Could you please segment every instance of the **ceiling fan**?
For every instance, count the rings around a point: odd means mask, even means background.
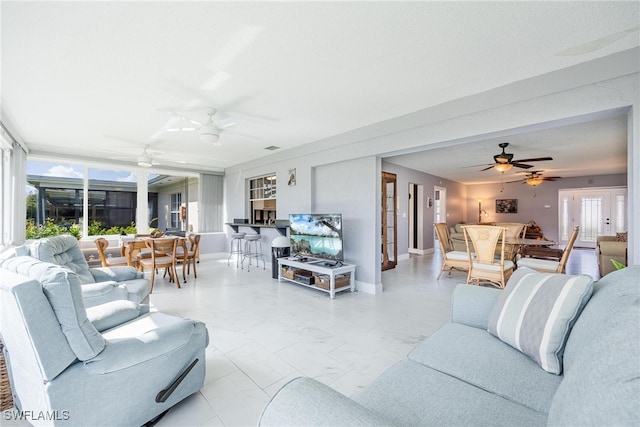
[[[523,184],[527,184],[531,186],[535,187],[545,181],[555,181],[562,178],[558,176],[548,177],[544,177],[542,174],[543,171],[533,171],[526,174],[524,178],[517,180],[506,182],[509,183],[522,182]]]
[[[544,157],[514,160],[513,159],[514,154],[505,152],[505,149],[510,143],[500,143],[498,147],[502,148],[502,153],[493,156],[495,163],[489,165],[480,171],[485,171],[493,168],[499,172],[504,173],[510,171],[514,166],[519,168],[528,169],[534,166],[532,165],[525,164],[525,162],[532,162],[553,160],[553,157]]]
[[[204,123],[195,120],[180,112],[172,112],[175,116],[188,121],[192,124],[199,126],[197,127],[190,126],[184,127],[174,127],[165,129],[166,132],[199,131],[200,140],[203,142],[214,145],[220,145],[219,139],[221,131],[234,125],[237,123],[237,119],[231,117],[223,120],[214,122],[213,117],[217,112],[217,109],[212,107],[205,107],[205,111],[208,117]]]
[[[165,165],[172,163],[184,164],[186,161],[177,159],[178,154],[170,153],[150,148],[155,144],[158,144],[164,142],[161,140],[156,140],[151,142],[143,143],[112,135],[105,135],[107,138],[126,143],[130,145],[144,146],[142,153],[138,154],[133,152],[129,155],[123,155],[123,152],[131,150],[121,150],[117,152],[120,155],[108,158],[118,160],[137,161],[138,166],[147,168],[154,166]],[[157,161],[159,157],[163,157],[161,161]]]
[[[141,155],[137,157],[138,166],[143,167],[150,167],[155,166],[160,164],[154,159],[153,154],[161,154],[161,152],[156,152],[152,153],[148,151],[149,145],[146,145]]]

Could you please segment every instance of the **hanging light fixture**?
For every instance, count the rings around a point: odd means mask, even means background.
[[[220,145],[219,140],[219,136],[220,132],[218,128],[212,123],[207,123],[201,127],[200,132],[200,139],[202,142],[214,145]]]
[[[538,176],[532,176],[525,181],[526,183],[527,184],[534,187],[540,184],[544,181],[542,177]]]
[[[207,111],[208,118],[206,122],[201,126],[200,131],[200,140],[205,143],[215,145],[220,145],[219,141],[220,129],[215,125],[213,119],[213,115],[218,111],[214,108],[208,108]]]
[[[494,166],[494,169],[498,171],[499,172],[503,173],[507,172],[511,170],[513,166],[511,163],[499,163]]]

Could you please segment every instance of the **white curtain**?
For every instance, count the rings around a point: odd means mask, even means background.
[[[3,136],[2,141],[2,165],[1,169],[2,173],[1,179],[2,193],[2,199],[0,203],[2,214],[2,245],[15,245],[24,243],[26,232],[25,228],[26,210],[26,154],[22,147],[17,143],[9,140]]]
[[[198,230],[201,232],[218,232],[223,230],[223,218],[224,212],[223,199],[223,183],[224,177],[220,175],[200,174],[199,200]]]

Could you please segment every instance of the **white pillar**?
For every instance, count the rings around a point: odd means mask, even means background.
[[[148,194],[148,175],[146,171],[137,171],[137,199],[136,222],[136,229],[139,234],[149,234],[149,217]]]

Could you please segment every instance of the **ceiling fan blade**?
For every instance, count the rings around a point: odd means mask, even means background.
[[[229,128],[236,125],[240,120],[239,118],[235,117],[227,117],[227,118],[220,120],[216,122],[216,126],[221,129],[224,129]]]
[[[491,165],[485,168],[480,170],[481,172],[484,171],[491,169],[495,166],[493,165]]]
[[[484,166],[489,166],[493,167],[494,164],[478,164],[476,165],[464,166],[461,168],[474,168]]]
[[[511,163],[535,162],[538,161],[549,161],[554,159],[551,157],[538,157],[540,158],[535,158],[523,159],[515,160]]]
[[[524,163],[519,163],[513,162],[515,163],[510,163],[514,166],[519,168],[528,169],[533,167],[533,165],[523,164]]]
[[[510,181],[505,182],[508,183],[512,183],[521,182],[525,182],[521,179],[518,180]]]
[[[165,129],[165,132],[185,132],[194,131],[198,130],[198,128],[192,127],[177,127],[175,128],[171,128]]]

